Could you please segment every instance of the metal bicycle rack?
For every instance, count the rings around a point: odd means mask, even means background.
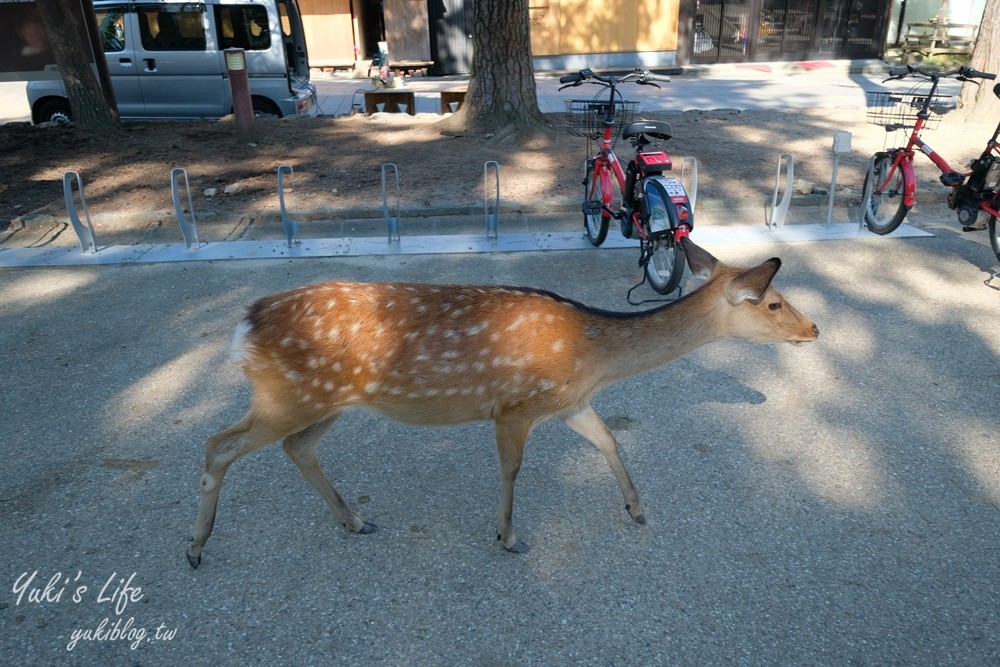
[[[0,267],[49,266],[84,266],[189,261],[371,256],[390,254],[436,254],[514,252],[549,250],[594,250],[590,243],[574,229],[528,228],[522,232],[499,234],[500,199],[499,162],[487,161],[483,165],[486,233],[413,235],[401,243],[399,172],[396,164],[388,163],[382,166],[383,213],[389,240],[371,236],[299,239],[299,224],[289,214],[285,195],[292,190],[292,166],[282,164],[277,171],[277,187],[285,239],[233,240],[199,243],[189,181],[184,168],[175,168],[170,173],[172,198],[184,243],[133,244],[98,247],[93,226],[84,195],[83,179],[76,171],[65,172],[63,182],[67,211],[79,241],[79,251],[75,247],[53,246],[0,249]],[[862,229],[848,225],[802,224],[781,228],[791,199],[794,164],[790,153],[779,156],[773,208],[767,230],[745,225],[699,226],[694,230],[697,243],[761,243],[862,238],[883,238]],[[697,161],[693,158],[685,158],[680,173],[682,185],[687,179],[688,196],[693,211],[697,195]],[[635,249],[635,240],[611,237],[604,242],[603,248]],[[926,232],[903,225],[891,237],[932,236]],[[784,162],[786,187],[781,202],[777,203]],[[186,190],[187,211],[182,204],[181,186]],[[395,202],[390,202],[390,188],[395,187]],[[79,192],[79,203],[74,197],[74,181]],[[77,210],[83,209],[83,221]]]
[[[173,168],[170,178],[172,198],[178,222],[187,250],[197,250],[199,246],[193,203],[186,170],[182,168]],[[185,215],[181,201],[179,183],[182,176],[183,186],[186,192],[188,201],[188,211],[190,215],[190,219]]]
[[[871,195],[871,191],[874,185],[875,180],[874,175],[875,156],[873,155],[869,161],[864,187],[862,194],[861,200],[858,206],[858,231],[866,229],[865,212],[864,207],[866,202],[868,202]]]
[[[692,213],[695,211],[697,197],[698,181],[698,168],[697,161],[694,157],[686,156],[681,160],[681,180],[685,185]]]
[[[387,229],[388,244],[399,244],[401,231],[400,216],[400,196],[399,175],[397,165],[393,163],[386,163],[381,166],[381,187],[383,207],[383,213]],[[394,178],[395,194],[395,200],[394,215],[390,210],[388,198],[388,175],[391,171]]]
[[[778,157],[775,189],[772,196],[771,209],[767,224],[768,228],[772,231],[780,231],[783,227],[786,216],[791,203],[791,198],[793,190],[794,174],[794,157],[789,153],[782,153]],[[781,187],[781,175],[783,162],[785,166],[785,181],[783,191]],[[778,200],[778,191],[782,192],[780,204]]]
[[[837,131],[834,135],[832,150],[833,155],[832,178],[829,193],[827,216],[825,224],[828,227],[832,226],[833,210],[836,188],[839,160],[840,155],[849,153],[851,149],[852,137],[851,133],[846,131]]]
[[[498,162],[492,160],[484,163],[484,207],[487,239],[498,239],[499,235],[500,200],[500,167]],[[490,199],[491,193],[490,186],[490,175],[492,169],[494,185],[493,191],[495,194],[492,208]]]
[[[290,180],[293,173],[293,168],[289,165],[280,165],[277,170],[277,187],[281,218],[286,234],[286,241],[289,248],[302,243],[299,234],[299,222],[291,218],[288,213],[285,202],[285,198],[284,175],[287,174]],[[288,189],[289,193],[294,191],[294,185],[290,183]]]
[[[96,236],[91,220],[84,194],[84,187],[82,178],[77,171],[69,171],[64,174],[63,181],[64,198],[69,218],[79,240],[81,252],[94,255],[97,251]],[[82,223],[78,214],[72,186],[74,180],[76,181],[80,204],[86,220],[86,225]]]

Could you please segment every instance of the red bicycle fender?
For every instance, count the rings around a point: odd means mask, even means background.
[[[916,186],[916,182],[915,173],[912,161],[908,160],[902,160],[900,166],[903,172],[904,188],[903,203],[908,208],[912,208],[915,202]]]

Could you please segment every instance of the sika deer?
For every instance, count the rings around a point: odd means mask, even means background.
[[[707,283],[681,300],[647,312],[615,313],[590,308],[552,293],[528,288],[331,282],[258,299],[238,329],[234,344],[254,391],[250,410],[243,420],[208,439],[199,512],[186,558],[196,568],[213,526],[220,489],[226,469],[237,459],[283,437],[283,449],[345,527],[362,534],[376,529],[352,510],[326,477],[315,456],[321,438],[344,410],[363,405],[405,423],[443,425],[482,420],[494,420],[502,486],[496,517],[497,538],[506,550],[521,554],[529,548],[516,537],[512,525],[513,491],[527,438],[537,423],[557,417],[600,449],[612,468],[632,520],[645,523],[640,499],[622,463],[614,436],[589,405],[592,397],[607,384],[657,368],[707,343],[731,337],[764,343],[813,341],[819,330],[770,286],[781,261],[775,257],[753,268],[731,268],[685,238],[685,248],[692,273],[709,276]]]

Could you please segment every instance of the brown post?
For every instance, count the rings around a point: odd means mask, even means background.
[[[247,74],[245,54],[243,48],[226,48],[224,52],[231,87],[234,111],[238,137],[242,141],[251,141],[255,138],[254,123],[254,115]]]

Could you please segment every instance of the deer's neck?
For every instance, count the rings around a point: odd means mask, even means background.
[[[604,318],[593,325],[599,339],[602,351],[602,385],[646,372],[666,364],[706,344],[724,338],[712,309],[706,307],[706,293],[698,291],[666,307],[635,316],[624,318]]]

